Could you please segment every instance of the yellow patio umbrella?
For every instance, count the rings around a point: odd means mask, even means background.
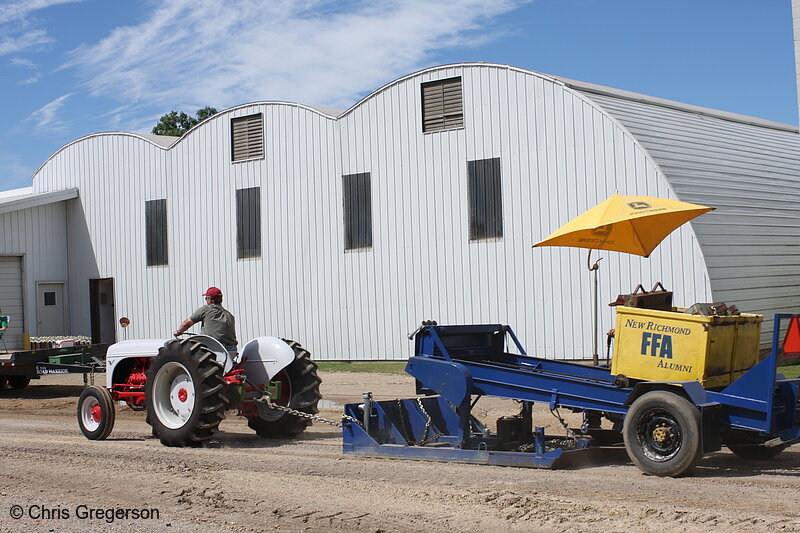
[[[587,265],[590,271],[594,271],[594,347],[593,360],[597,362],[597,330],[598,326],[597,309],[597,276],[598,262],[591,264],[591,250],[605,250],[622,252],[647,257],[664,238],[684,223],[715,208],[662,198],[615,194],[608,199],[571,220],[542,241],[532,246],[559,246],[588,248]]]

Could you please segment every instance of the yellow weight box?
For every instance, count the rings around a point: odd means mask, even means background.
[[[735,316],[706,316],[683,314],[684,308],[676,308],[672,311],[659,311],[617,305],[616,338],[612,363],[612,373],[634,379],[650,381],[699,381],[705,388],[725,387],[755,365],[759,360],[760,329],[763,315],[743,314]]]

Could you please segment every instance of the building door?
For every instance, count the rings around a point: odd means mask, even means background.
[[[64,304],[64,282],[39,282],[37,285],[37,336],[62,336],[67,334],[66,329],[66,308]]]
[[[106,278],[102,279],[90,279],[90,301],[91,329],[92,343],[112,344],[116,342],[116,331],[114,297],[114,285],[113,278]]]
[[[3,351],[3,343],[8,350],[18,350],[22,348],[22,334],[24,330],[23,303],[23,282],[21,257],[15,256],[0,256],[0,315],[9,316],[8,328],[3,335],[3,341],[0,345],[0,351]]]

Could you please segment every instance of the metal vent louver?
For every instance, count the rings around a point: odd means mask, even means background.
[[[238,161],[250,159],[261,158],[264,156],[264,144],[263,121],[262,113],[235,118],[231,120],[232,150],[232,161]]]

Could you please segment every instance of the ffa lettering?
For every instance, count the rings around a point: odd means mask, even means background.
[[[654,357],[659,356],[657,357],[672,359],[672,339],[671,335],[647,332],[643,332],[642,336],[641,351],[641,355],[650,355]]]

